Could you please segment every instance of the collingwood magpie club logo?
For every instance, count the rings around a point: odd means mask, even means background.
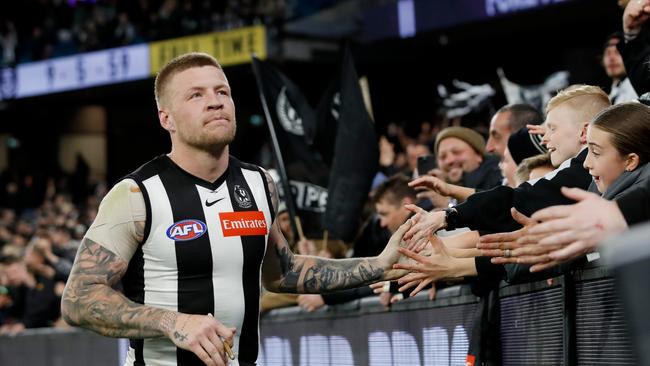
[[[301,118],[289,100],[286,93],[286,86],[281,89],[281,90],[278,96],[276,104],[276,112],[281,125],[288,132],[300,136],[304,136],[304,132],[303,123]]]
[[[241,208],[250,208],[252,205],[250,195],[246,189],[238,185],[234,185],[234,196],[238,204]]]

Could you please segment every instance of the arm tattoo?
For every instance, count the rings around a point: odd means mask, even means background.
[[[297,256],[293,254],[278,227],[271,228],[276,231],[273,236],[276,242],[274,247],[281,271],[279,282],[272,286],[275,291],[295,293],[319,293],[362,286],[375,282],[381,279],[384,273],[384,269],[376,264],[372,259],[362,258],[335,260],[309,256]],[[278,204],[279,200],[276,186],[271,176],[266,171],[265,173],[274,211],[277,215]]]
[[[94,241],[85,237],[80,246],[68,281],[62,299],[62,313],[66,321],[70,324],[90,329],[105,336],[134,338],[161,337],[169,334],[175,325],[178,313],[136,303],[130,300],[112,288],[121,278],[127,269],[127,264],[113,253]]]
[[[319,293],[362,286],[381,280],[385,270],[368,258],[356,258],[335,260],[309,256],[294,255],[290,250],[287,243],[283,241],[282,243],[276,243],[275,250],[280,263],[282,276],[277,290],[281,292],[302,293]]]
[[[277,212],[279,205],[279,198],[276,185],[273,179],[268,172],[264,171],[266,178],[268,187],[272,202],[274,212],[277,217]]]

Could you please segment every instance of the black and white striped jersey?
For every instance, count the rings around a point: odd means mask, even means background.
[[[259,301],[261,281],[261,266],[265,253],[270,227],[275,217],[265,175],[262,169],[230,157],[227,171],[213,183],[202,180],[183,170],[164,154],[145,164],[126,178],[134,180],[141,189],[146,205],[146,222],[144,239],[129,263],[128,269],[122,280],[125,295],[135,302],[190,314],[211,314],[226,326],[237,328],[233,350],[238,357],[230,365],[252,365],[257,361],[259,338]],[[178,348],[166,337],[140,340],[131,340],[126,365],[200,365],[204,364],[193,353]]]

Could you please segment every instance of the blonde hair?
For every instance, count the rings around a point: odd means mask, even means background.
[[[155,100],[159,109],[162,105],[166,87],[173,76],[190,68],[208,66],[213,66],[221,70],[222,68],[217,59],[207,53],[197,52],[190,52],[176,57],[167,63],[157,74],[154,84],[154,90]]]
[[[532,170],[542,167],[548,167],[554,169],[553,165],[551,161],[550,154],[546,153],[537,155],[524,159],[518,166],[515,172],[516,178],[521,182],[525,182],[530,180],[530,174]]]
[[[612,105],[608,96],[600,87],[588,85],[572,85],[561,91],[547,103],[546,114],[561,105],[566,105],[576,112],[577,122],[590,122],[598,113]]]

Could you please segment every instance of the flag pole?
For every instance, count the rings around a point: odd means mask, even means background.
[[[258,59],[255,53],[252,53],[252,65],[255,78],[267,123],[269,129],[273,147],[273,151],[276,159],[278,171],[285,195],[285,202],[290,218],[290,222],[293,234],[296,241],[300,239],[296,221],[297,216],[295,207],[288,178],[279,146],[277,138],[263,89],[263,85],[258,67],[255,61]]]

